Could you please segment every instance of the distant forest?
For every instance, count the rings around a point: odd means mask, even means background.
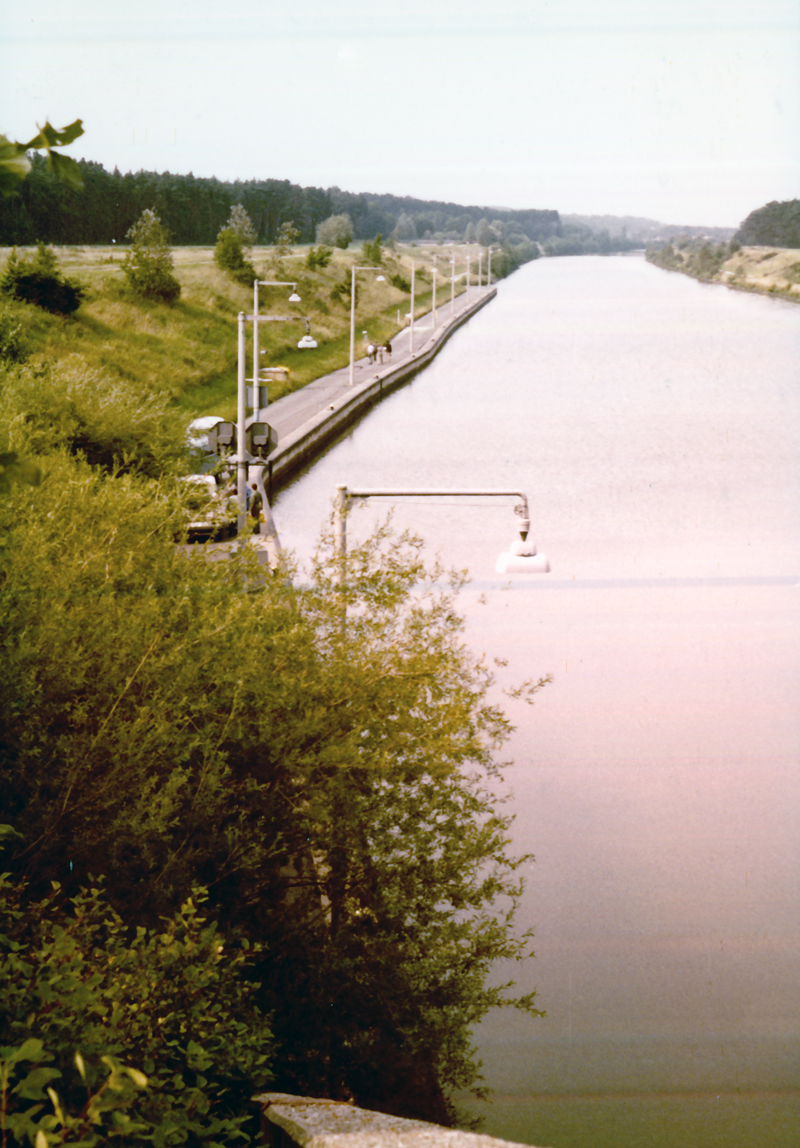
[[[742,224],[735,236],[736,241],[742,245],[757,246],[770,246],[788,248],[800,248],[800,200],[795,200],[780,202],[774,201],[752,212]]]
[[[403,238],[470,239],[481,223],[502,223],[503,238],[543,242],[561,233],[560,214],[554,210],[509,210],[420,200],[386,194],[353,194],[334,188],[303,187],[278,179],[226,182],[211,178],[141,171],[122,175],[116,168],[112,173],[96,162],[79,160],[85,189],[75,192],[49,174],[43,156],[35,154],[31,173],[16,195],[0,201],[0,245],[30,245],[38,240],[59,245],[124,243],[127,231],[146,208],[155,210],[176,245],[213,245],[227,220],[232,206],[241,202],[253,221],[259,244],[275,244],[282,224],[291,222],[300,230],[299,242],[315,242],[317,225],[332,215],[349,214],[357,240],[391,235],[402,218]]]

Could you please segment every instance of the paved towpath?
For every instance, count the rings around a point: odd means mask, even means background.
[[[392,338],[392,358],[370,364],[366,356],[356,360],[354,374],[354,388],[350,387],[348,365],[318,379],[270,404],[268,408],[267,421],[277,431],[279,444],[301,426],[368,381],[395,370],[405,362],[411,362],[411,329],[407,326]],[[492,292],[494,288],[473,286],[456,298],[454,311],[449,300],[437,306],[435,329],[432,323],[432,311],[414,321],[414,354],[416,358],[437,339],[450,324],[479,300]],[[363,350],[365,342],[362,325],[356,332],[356,352]]]

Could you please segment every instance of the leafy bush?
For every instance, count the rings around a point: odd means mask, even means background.
[[[462,625],[442,571],[424,569],[418,542],[383,530],[348,554],[346,584],[327,544],[301,587],[268,577],[247,552],[220,563],[192,559],[170,542],[176,515],[174,484],[108,477],[69,457],[44,458],[41,490],[18,486],[0,504],[0,524],[9,540],[0,590],[6,640],[0,666],[0,748],[4,809],[22,841],[9,847],[7,870],[31,881],[31,904],[39,904],[53,880],[75,899],[93,872],[106,874],[108,900],[129,928],[152,928],[192,897],[193,885],[209,886],[209,912],[234,950],[243,936],[266,946],[255,958],[256,999],[279,1045],[273,1068],[279,1089],[332,1096],[442,1122],[453,1120],[450,1090],[474,1087],[477,1070],[470,1030],[489,1008],[505,1004],[534,1013],[531,997],[485,983],[493,961],[527,957],[530,939],[513,928],[522,859],[511,855],[493,752],[509,731],[508,722],[488,696],[492,675],[462,644]],[[151,1018],[127,1018],[126,1038],[108,1052],[151,1076],[161,1072],[151,1048],[166,986],[155,986]],[[120,985],[139,982],[120,953]],[[147,937],[139,934],[139,958],[159,978],[150,961]],[[260,672],[242,674],[242,649]],[[186,1035],[206,1050],[205,1036]]]
[[[411,282],[399,273],[396,274],[392,275],[389,280],[392,285],[398,289],[406,293],[409,293],[411,289]]]
[[[22,335],[22,325],[16,321],[10,310],[4,309],[0,312],[0,359],[9,362],[21,362],[25,356]]]
[[[64,449],[75,455],[82,454],[90,464],[115,473],[136,472],[154,477],[180,469],[184,457],[186,416],[173,407],[167,395],[117,379],[69,360],[49,366],[22,366],[0,373],[0,439],[7,440],[11,448],[25,455],[38,456]]]
[[[379,233],[372,241],[366,240],[363,241],[362,250],[364,260],[369,263],[379,266],[382,262],[382,246],[383,236]]]
[[[173,260],[169,246],[167,233],[154,211],[146,209],[138,221],[129,229],[127,236],[131,241],[131,248],[123,260],[121,265],[130,286],[135,294],[145,298],[151,298],[170,303],[178,299],[182,288],[172,274]]]
[[[320,243],[318,248],[311,247],[306,258],[306,266],[310,269],[323,268],[328,266],[331,260],[333,252],[331,247]]]
[[[44,898],[31,897],[28,889],[0,877],[0,1041],[4,1066],[4,1103],[13,1145],[60,1127],[90,1146],[113,1136],[125,1144],[162,1143],[231,1144],[239,1140],[248,1119],[252,1090],[267,1085],[272,1044],[270,1028],[253,1001],[257,988],[243,976],[259,949],[224,942],[199,909],[206,896],[200,889],[156,929],[128,930],[98,888],[84,889],[67,902],[57,883]],[[30,1061],[36,1066],[19,1080],[21,1062]],[[55,1114],[44,1114],[45,1087]]]
[[[18,258],[15,248],[11,254],[0,282],[0,291],[14,299],[35,305],[52,313],[66,315],[74,313],[78,308],[85,294],[85,289],[76,280],[65,278],[59,270],[54,252],[39,241],[34,259]]]
[[[317,243],[346,249],[354,236],[353,224],[349,215],[345,214],[331,216],[318,225],[316,231]]]
[[[215,261],[220,268],[225,271],[237,282],[251,287],[257,276],[255,269],[251,263],[245,259],[242,246],[242,242],[236,231],[229,226],[220,231],[217,240],[214,256]]]

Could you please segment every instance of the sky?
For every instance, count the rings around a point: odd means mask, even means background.
[[[800,198],[800,0],[450,0],[242,0],[232,7],[208,0],[143,0],[124,6],[101,0],[28,0],[0,18],[0,130],[13,139],[28,140],[47,119],[57,128],[82,118],[86,134],[68,152],[123,171],[154,170],[231,180],[279,178],[298,184],[494,207],[555,209],[564,214],[640,216],[666,223],[734,227],[765,202]]]

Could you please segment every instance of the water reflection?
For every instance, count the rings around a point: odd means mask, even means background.
[[[310,552],[338,482],[366,486],[519,486],[531,497],[533,536],[552,561],[553,574],[504,589],[492,569],[516,528],[510,506],[397,504],[396,519],[417,529],[448,563],[469,567],[478,584],[463,596],[471,645],[510,661],[498,684],[553,673],[534,710],[509,706],[518,726],[510,751],[519,848],[534,851],[523,922],[535,924],[537,960],[511,974],[538,990],[547,1020],[494,1019],[480,1032],[492,1085],[517,1095],[548,1092],[556,1073],[564,1090],[790,1088],[797,1065],[800,812],[800,612],[798,606],[800,548],[800,307],[702,285],[630,258],[540,260],[501,285],[498,300],[475,317],[425,373],[382,405],[278,500],[275,513],[283,540],[302,554]],[[386,509],[369,503],[353,515],[348,530],[363,530]]]

